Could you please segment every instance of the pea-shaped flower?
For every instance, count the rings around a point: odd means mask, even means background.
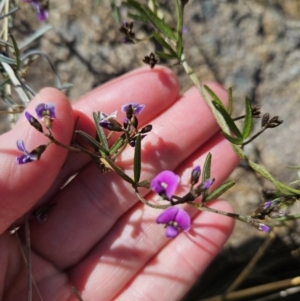
[[[143,104],[132,103],[130,104],[126,104],[121,107],[121,111],[125,113],[129,112],[128,111],[128,110],[133,111],[131,112],[135,115],[139,115],[142,112],[145,107],[145,105]]]
[[[39,119],[41,119],[46,116],[50,118],[52,120],[56,118],[55,109],[55,105],[52,103],[50,103],[46,104],[42,103],[38,105],[37,104],[36,109],[35,107],[36,113]]]
[[[166,236],[171,238],[175,238],[178,234],[178,230],[181,229],[186,232],[190,229],[191,223],[191,219],[188,213],[182,209],[174,206],[172,206],[163,211],[157,218],[156,222],[159,224],[165,224],[166,226]]]
[[[23,140],[17,140],[17,147],[22,153],[23,151],[23,155],[18,156],[17,159],[17,163],[20,164],[24,164],[29,163],[36,160],[39,160],[43,152],[46,150],[47,146],[48,145],[41,145],[32,151],[30,152],[26,150]]]
[[[165,197],[170,200],[172,197],[178,185],[179,181],[179,176],[168,170],[165,170],[160,173],[154,178],[152,180],[150,184],[151,189],[160,195],[160,196]]]

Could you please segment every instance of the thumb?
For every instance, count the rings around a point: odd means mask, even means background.
[[[49,140],[40,132],[31,126],[23,113],[16,125],[12,130],[0,136],[0,195],[0,234],[4,232],[9,226],[28,211],[50,187],[60,170],[65,160],[68,151],[51,143],[42,155],[39,161],[34,161],[26,164],[18,165],[16,158],[23,153],[17,149],[16,141],[20,139],[24,141],[26,150],[30,152],[40,145],[47,144]],[[26,109],[32,116],[36,117],[35,108],[39,103],[53,103],[55,107],[55,111],[56,117],[53,121],[52,129],[54,137],[59,141],[65,144],[69,144],[72,136],[74,121],[73,112],[70,103],[64,94],[57,90],[52,88],[44,88],[40,93],[35,96]]]

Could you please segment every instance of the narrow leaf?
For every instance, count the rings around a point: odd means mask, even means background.
[[[230,136],[230,135],[224,132],[222,132],[222,134],[227,140],[236,145],[241,145],[243,143],[243,139],[242,138]]]
[[[103,152],[104,155],[109,155],[109,151],[104,148],[101,144],[92,137],[86,133],[80,130],[76,130],[75,133],[77,134],[85,140],[91,147],[97,151]]]
[[[108,142],[105,134],[103,128],[99,125],[100,121],[100,112],[96,113],[97,112],[93,112],[93,116],[96,128],[98,138],[99,138],[100,143],[102,147],[105,151],[105,154],[108,154],[109,150]],[[100,152],[103,156],[102,150],[101,148]]]
[[[140,15],[134,14],[129,13],[128,16],[129,18],[136,21],[140,21],[145,23],[149,20],[145,17]]]
[[[179,57],[181,56],[183,51],[182,41],[182,37],[183,19],[183,15],[182,2],[179,0],[175,0],[176,16],[177,24],[176,28],[177,38],[176,51],[177,49],[177,56]]]
[[[171,59],[178,59],[177,56],[176,52],[175,55],[171,54],[168,54],[161,51],[157,51],[155,52],[160,58],[168,60]]]
[[[202,182],[203,182],[211,177],[211,161],[212,157],[211,153],[208,153],[205,160],[203,167],[202,174]]]
[[[213,100],[219,104],[220,105],[224,107],[223,103],[222,102],[216,94],[206,85],[204,85],[205,90],[206,90],[213,99]]]
[[[217,110],[220,112],[229,128],[234,134],[237,137],[242,139],[243,137],[240,131],[237,127],[232,119],[224,107],[225,106],[218,104],[220,103],[213,100],[212,102]]]
[[[118,151],[124,144],[124,143],[126,136],[125,134],[122,134],[116,141],[112,146],[109,151],[110,154],[114,154],[118,152]]]
[[[141,136],[139,133],[136,138],[135,144],[134,159],[134,179],[135,183],[138,183],[140,179],[141,171]]]
[[[182,38],[182,33],[180,33],[182,32],[178,33],[178,40],[176,45],[177,51],[177,55],[179,58],[182,54],[183,50],[183,46],[182,41],[183,43]]]
[[[224,193],[229,189],[235,185],[235,182],[232,180],[230,180],[224,183],[213,191],[213,192],[207,195],[203,200],[203,202],[207,202],[213,200],[214,200],[220,196]]]
[[[155,32],[154,34],[153,32],[153,36],[162,47],[168,51],[168,52],[176,57],[177,57],[177,54],[176,53],[170,45],[170,44],[165,41],[160,35],[160,34]]]
[[[246,95],[245,102],[245,116],[243,130],[242,134],[244,139],[248,138],[251,132],[252,128],[253,121],[252,112],[251,104],[250,100]]]
[[[211,153],[208,153],[205,160],[203,167],[202,174],[202,182],[203,182],[211,177],[211,161],[212,157]],[[202,196],[205,200],[206,195],[208,195],[209,191],[207,190],[202,193]]]
[[[155,27],[166,36],[172,40],[176,42],[177,38],[172,29],[161,19],[147,7],[142,5],[136,1],[134,0],[127,0],[127,1],[126,5],[138,11],[142,17],[147,18],[149,22],[151,22],[154,27]]]
[[[118,175],[124,179],[124,180],[133,185],[135,185],[135,182],[126,174],[122,171],[122,169],[115,165],[113,161],[109,158],[108,157],[104,158],[100,158],[101,162],[106,166],[110,168],[115,171]]]

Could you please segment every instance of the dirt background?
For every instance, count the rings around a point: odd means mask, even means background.
[[[236,115],[242,114],[245,95],[249,96],[253,104],[261,104],[263,113],[269,112],[271,116],[278,115],[285,121],[281,127],[269,131],[245,148],[250,157],[267,168],[276,178],[287,183],[297,179],[297,173],[288,169],[284,165],[300,165],[300,154],[298,150],[300,144],[299,123],[300,69],[300,1],[296,0],[243,1],[233,0],[190,0],[185,10],[185,25],[187,29],[184,39],[187,58],[201,80],[215,80],[227,87],[233,87]],[[142,43],[138,45],[124,45],[120,43],[122,36],[118,31],[120,24],[115,21],[112,15],[110,1],[104,0],[97,5],[92,1],[78,0],[50,0],[50,14],[49,23],[54,27],[40,39],[32,44],[32,48],[38,48],[48,54],[64,83],[69,82],[73,83],[73,87],[66,92],[73,101],[94,87],[141,65],[144,56],[154,50],[154,43]],[[263,180],[258,178],[242,165],[234,171],[232,178],[236,180],[236,185],[226,196],[238,213],[251,213],[261,203],[261,190],[266,184]],[[259,244],[250,242],[254,239],[259,239],[265,236],[247,225],[237,223],[234,232],[225,249],[227,255],[233,257],[242,256],[235,250],[241,250],[242,246],[255,250]],[[22,34],[27,35],[41,26],[35,19],[35,15],[27,4],[20,3],[20,10],[15,24],[19,39],[22,40]],[[29,73],[27,79],[31,86],[37,90],[44,86],[54,85],[52,75],[46,61],[39,60]],[[180,66],[173,69],[178,75],[183,92],[190,87],[191,83]],[[163,11],[165,18],[171,22],[172,10],[171,1],[160,1],[164,7]],[[148,28],[136,23],[137,34],[143,38]],[[295,239],[297,238],[298,228],[296,223],[291,228]],[[283,240],[289,241],[286,229],[280,235]],[[126,20],[126,10],[121,9],[121,21]],[[195,300],[191,296],[186,300]]]

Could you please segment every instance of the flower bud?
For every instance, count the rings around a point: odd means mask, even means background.
[[[43,133],[43,128],[39,121],[28,112],[26,110],[25,115],[27,119],[31,125],[32,126],[37,130],[42,133]]]
[[[200,166],[196,166],[192,171],[191,176],[191,186],[194,186],[198,181],[201,174],[201,170]]]

